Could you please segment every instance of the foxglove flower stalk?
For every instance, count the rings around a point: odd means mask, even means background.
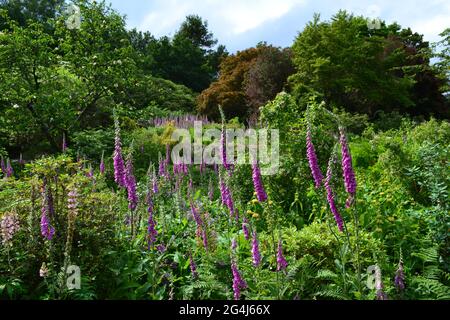
[[[327,194],[327,198],[329,205],[330,209],[333,214],[339,230],[341,232],[343,232],[343,220],[337,208],[334,197],[333,191],[331,186],[332,176],[332,168],[334,161],[334,155],[332,155],[329,162],[327,172],[325,183],[325,187]]]
[[[105,172],[105,167],[104,156],[104,152],[102,152],[101,162],[100,163],[99,170],[101,175],[103,175]]]
[[[352,165],[352,158],[349,149],[346,137],[343,129],[341,127],[340,132],[340,139],[342,159],[342,166],[344,181],[346,192],[350,195],[346,203],[347,208],[350,207],[354,197],[356,193],[356,189],[357,185],[354,171]]]
[[[5,163],[3,157],[2,158],[1,156],[0,161],[1,170],[4,176],[6,176],[6,168]]]
[[[259,165],[258,165],[255,160],[252,165],[252,175],[254,187],[257,197],[258,201],[261,202],[265,202],[267,199],[267,194],[265,191],[263,184],[260,170]]]
[[[7,213],[1,218],[0,223],[0,232],[3,245],[11,245],[11,241],[16,232],[18,231],[20,226],[19,223],[19,219],[17,214],[15,213]]]
[[[283,255],[282,243],[281,238],[278,243],[277,256],[277,271],[279,271],[286,270],[286,269],[288,265]]]
[[[158,180],[156,175],[154,171],[153,173],[152,184],[152,188],[153,194],[157,194],[159,192],[158,185]]]
[[[120,128],[119,123],[117,117],[115,120],[115,148],[113,157],[114,169],[115,182],[121,187],[125,188],[127,187],[126,178],[126,171],[124,162],[122,154],[122,147],[120,137]]]
[[[226,142],[225,131],[224,126],[223,126],[221,134],[221,150],[220,148],[221,153],[222,163],[225,169],[228,171],[229,167],[228,163],[227,162]]]
[[[55,229],[51,226],[50,221],[48,214],[48,209],[49,209],[48,205],[47,188],[48,187],[44,186],[44,191],[42,197],[41,221],[40,225],[41,227],[41,233],[44,238],[49,241],[51,241],[54,235],[55,231]]]
[[[200,214],[191,199],[191,211],[194,219],[196,223],[198,228],[202,228],[201,227],[203,224],[203,222],[201,218]]]
[[[232,258],[231,270],[232,268],[233,280],[233,287],[234,299],[236,300],[240,300],[241,293],[241,289],[245,289],[248,287],[246,282],[242,277],[238,269],[236,262]]]
[[[382,280],[382,276],[380,267],[378,266],[376,266],[375,271],[375,282],[376,294],[377,300],[387,300],[387,296],[385,292],[383,291],[384,287]]]
[[[193,278],[195,279],[199,278],[198,277],[197,267],[194,260],[191,253],[190,255],[189,253],[190,267],[191,273]]]
[[[397,271],[396,272],[394,284],[398,291],[403,291],[405,288],[405,277],[403,263],[402,259],[400,259],[400,260]]]
[[[230,216],[236,218],[234,204],[230,190],[223,179],[221,174],[219,171],[219,184],[221,195],[222,204],[228,208],[230,212]]]
[[[208,240],[206,226],[203,226],[202,235],[203,245],[206,251],[208,251]]]
[[[46,184],[45,189],[46,187],[46,193],[45,191],[46,199],[46,200],[48,211],[47,211],[50,217],[54,217],[55,212],[54,210],[54,206],[53,195],[50,187]]]
[[[158,233],[156,229],[156,222],[154,218],[153,213],[154,208],[153,206],[153,202],[151,198],[149,198],[148,201],[148,211],[149,215],[148,222],[148,231],[147,229],[148,235],[148,248],[150,251],[150,248],[156,241]]]
[[[252,251],[253,263],[254,267],[259,267],[261,263],[261,256],[259,248],[259,242],[257,236],[256,230],[253,231],[252,247]]]
[[[248,226],[248,220],[245,216],[243,220],[242,227],[243,233],[246,240],[249,240],[250,238]]]
[[[76,188],[73,188],[68,194],[68,205],[69,213],[75,216],[78,214],[78,192]]]
[[[6,173],[6,177],[8,178],[12,176],[13,176],[14,172],[13,168],[12,168],[10,159],[8,157],[7,162]]]
[[[210,179],[208,187],[208,196],[211,202],[212,200],[213,202],[214,196],[214,188],[212,182],[212,180]]]
[[[315,182],[315,187],[318,188],[321,186],[323,180],[323,176],[319,166],[317,157],[314,146],[312,140],[311,128],[309,124],[308,123],[306,142],[307,140],[307,156],[309,163],[310,168]]]
[[[133,167],[131,154],[130,154],[127,160],[126,169],[126,186],[128,193],[129,208],[132,212],[136,209],[138,202],[138,197],[136,189],[136,182],[133,171]]]
[[[232,250],[232,252],[235,252],[237,248],[237,242],[236,238],[233,238],[231,246]]]
[[[68,258],[69,260],[71,249],[72,243],[76,217],[78,214],[78,192],[76,188],[74,187],[68,194],[68,225],[66,245],[64,254],[67,260]]]
[[[90,165],[88,172],[86,174],[87,177],[91,179],[94,177],[94,174],[92,166]]]

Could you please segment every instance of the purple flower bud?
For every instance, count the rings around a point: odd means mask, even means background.
[[[333,191],[331,186],[332,174],[332,168],[334,160],[334,156],[333,155],[330,159],[328,166],[326,179],[325,182],[325,187],[327,194],[327,198],[330,208],[330,209],[333,214],[339,229],[339,231],[343,232],[343,220],[339,212],[335,203]]]
[[[122,153],[120,135],[120,128],[119,123],[117,119],[115,119],[115,148],[113,157],[115,182],[120,186],[118,187],[123,187],[125,188],[127,186],[126,181],[126,175],[125,171],[126,171]]]
[[[192,201],[191,202],[191,211],[193,216],[196,223],[199,228],[203,225],[203,222],[201,218],[200,214]]]
[[[148,228],[147,232],[148,240],[148,246],[149,250],[150,248],[156,241],[158,233],[156,229],[156,222],[154,218],[153,213],[154,208],[153,207],[153,203],[151,199],[151,197],[149,197],[148,202],[148,211],[149,215],[148,222]]]
[[[13,168],[12,168],[10,159],[8,157],[7,162],[6,173],[6,177],[8,178],[12,176],[13,176],[14,172]]]
[[[308,125],[307,134],[307,156],[309,163],[310,168],[314,179],[316,188],[319,188],[323,180],[323,176],[319,166],[317,157],[314,146],[312,142],[312,137],[310,125]]]
[[[153,194],[157,194],[159,191],[158,186],[158,182],[156,174],[153,174],[152,184],[152,188]]]
[[[190,265],[191,273],[193,278],[196,279],[198,278],[197,267],[194,260],[192,256],[192,254],[189,254]]]
[[[403,265],[403,261],[401,260],[400,260],[397,271],[396,272],[394,284],[398,291],[403,291],[405,288],[405,277]]]
[[[0,160],[0,165],[2,173],[6,176],[6,168],[5,163],[3,157],[1,157]]]
[[[255,161],[252,165],[252,175],[255,192],[256,192],[258,201],[261,202],[265,202],[267,199],[267,194],[265,191],[263,184],[259,166]]]
[[[99,170],[101,175],[103,175],[105,172],[105,166],[104,157],[104,153],[102,153],[101,161],[100,163]]]
[[[44,190],[42,196],[41,220],[40,227],[41,225],[41,233],[44,238],[49,241],[51,241],[54,235],[55,231],[55,229],[51,226],[50,221],[48,214],[48,207],[47,187],[48,186],[44,185]]]
[[[246,217],[244,217],[242,225],[242,229],[244,234],[245,239],[247,240],[251,239],[250,238],[248,227],[248,221]]]
[[[128,194],[129,208],[132,212],[136,209],[138,202],[138,197],[136,189],[136,181],[133,172],[133,167],[131,155],[130,155],[127,161],[126,168],[126,186]]]
[[[342,158],[342,167],[344,179],[345,188],[347,192],[352,196],[354,196],[356,192],[357,183],[356,182],[355,174],[353,170],[352,163],[352,159],[347,142],[345,134],[342,128],[340,130],[340,139]],[[351,204],[347,201],[347,205]]]
[[[253,264],[255,267],[259,267],[261,263],[261,257],[259,249],[259,242],[257,238],[257,234],[255,229],[253,232],[252,246],[252,250]]]
[[[225,127],[222,128],[221,137],[221,150],[220,148],[221,153],[222,163],[225,169],[228,170],[229,168],[229,166],[227,162],[226,142],[226,140]]]
[[[286,269],[288,265],[283,255],[282,244],[281,238],[278,243],[277,256],[277,271],[286,270]]]
[[[233,260],[231,266],[233,277],[233,285],[234,299],[236,300],[240,300],[241,290],[242,289],[246,289],[248,286],[246,282],[242,277],[239,271],[236,263],[233,258]]]

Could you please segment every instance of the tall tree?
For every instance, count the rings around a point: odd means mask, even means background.
[[[364,17],[356,17],[342,10],[329,22],[321,22],[319,16],[315,17],[298,36],[293,46],[294,60],[296,72],[289,80],[297,97],[301,97],[312,91],[318,92],[329,105],[343,107],[350,111],[375,115],[378,110],[407,112],[412,114],[448,116],[448,108],[439,90],[439,80],[431,68],[426,52],[429,45],[417,34],[408,29],[403,29],[397,24],[387,25],[382,22],[379,29],[369,28],[367,21]]]
[[[239,117],[244,120],[249,116],[258,112],[259,107],[263,105],[269,100],[274,98],[277,93],[281,91],[286,83],[288,77],[293,71],[293,67],[290,58],[290,51],[286,49],[280,49],[263,43],[254,48],[250,48],[230,56],[223,60],[220,66],[220,75],[217,81],[212,83],[210,87],[202,92],[198,99],[198,111],[213,118],[218,118],[218,105],[222,106],[227,117]]]
[[[9,17],[9,18],[15,21],[21,26],[27,25],[29,19],[30,20],[42,22],[46,22],[50,18],[55,18],[57,14],[61,9],[65,2],[65,0],[0,0],[0,9],[5,9]],[[0,27],[2,28],[7,27],[6,20],[0,18]]]

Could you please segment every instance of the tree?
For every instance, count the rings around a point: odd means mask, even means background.
[[[17,22],[21,26],[26,26],[29,20],[44,22],[51,18],[55,18],[65,2],[64,0],[0,0],[0,10],[2,9],[6,10],[9,18]],[[2,29],[8,25],[7,20],[4,18],[0,20],[0,28]]]
[[[26,26],[20,26],[16,21],[9,19],[7,15],[3,16],[10,26],[0,35],[0,121],[10,137],[9,145],[36,146],[40,152],[54,152],[60,149],[63,133],[70,139],[70,133],[92,127],[110,124],[110,116],[114,105],[119,104],[126,105],[130,98],[130,88],[136,86],[135,56],[126,33],[124,19],[102,4],[81,1],[77,3],[82,9],[83,21],[80,29],[70,30],[66,28],[64,17],[43,22],[30,20]],[[54,29],[53,35],[46,33],[45,28],[50,23]]]
[[[261,52],[254,63],[249,70],[246,76],[245,83],[245,92],[247,99],[248,105],[252,108],[251,112],[255,113],[256,116],[259,112],[259,108],[274,98],[278,93],[282,91],[286,82],[288,77],[294,73],[294,67],[292,61],[292,57],[291,50],[288,48],[280,50],[280,49],[272,46],[268,46],[264,44]]]
[[[396,110],[413,114],[446,116],[446,108],[439,90],[439,80],[430,67],[426,52],[428,45],[421,36],[408,29],[403,29],[397,24],[387,25],[383,22],[380,29],[370,29],[366,19],[351,15],[342,10],[329,22],[321,22],[318,14],[314,18],[298,36],[293,46],[294,62],[297,72],[289,79],[297,99],[312,92],[319,93],[329,106],[343,107],[349,111],[369,114],[373,117],[378,110],[389,111]]]
[[[225,47],[220,45],[215,49],[213,48],[217,42],[213,37],[212,33],[208,31],[208,23],[197,16],[188,16],[172,39],[168,37],[163,37],[158,40],[150,41],[146,49],[143,50],[144,54],[152,56],[153,62],[151,69],[152,75],[164,78],[186,86],[196,92],[200,92],[208,87],[212,81],[216,79],[220,62],[227,54]]]
[[[218,40],[214,38],[213,34],[208,30],[208,22],[203,20],[200,16],[196,15],[188,15],[185,20],[181,25],[174,37],[174,41],[179,38],[186,39],[190,40],[192,44],[196,47],[206,50],[210,49],[217,44]]]
[[[252,114],[258,112],[259,107],[275,97],[277,93],[281,91],[286,83],[288,77],[293,71],[289,50],[277,48],[263,43],[254,48],[250,48],[239,52],[224,59],[220,66],[220,75],[217,81],[211,84],[209,88],[202,92],[198,99],[198,111],[212,118],[219,118],[218,105],[221,105],[227,117],[238,117],[245,119]]]

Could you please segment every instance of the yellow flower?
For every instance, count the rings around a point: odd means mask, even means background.
[[[257,219],[258,217],[259,219],[259,214],[255,213],[253,214],[253,218]]]
[[[273,201],[269,200],[268,203],[269,205],[273,205]]]
[[[250,202],[253,204],[256,204],[260,202],[256,199],[254,199]]]

